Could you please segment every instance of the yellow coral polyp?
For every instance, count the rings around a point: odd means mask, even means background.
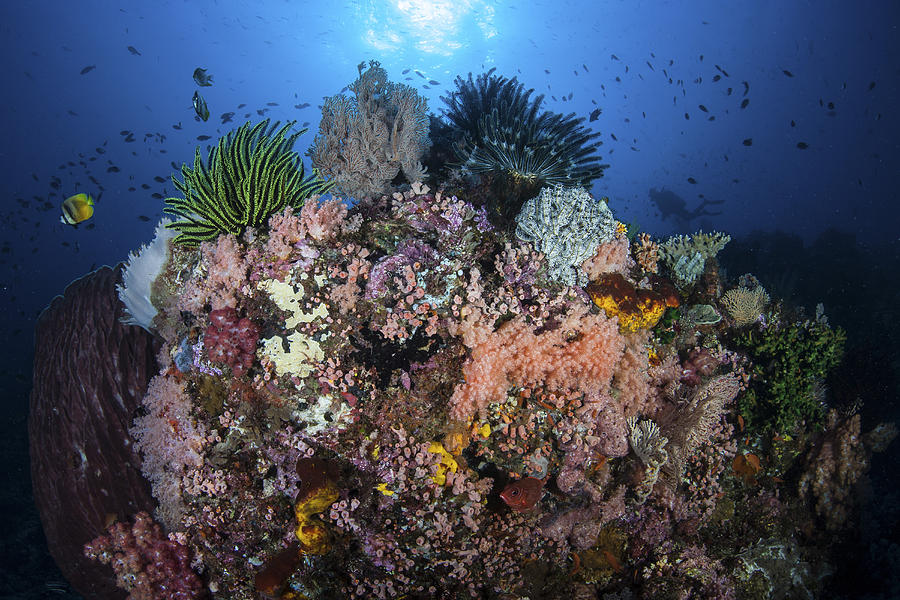
[[[395,494],[395,492],[387,488],[387,482],[383,482],[376,485],[374,488],[386,496],[391,496]]]
[[[458,464],[451,454],[446,450],[440,442],[432,441],[429,447],[429,452],[441,455],[437,473],[431,476],[432,480],[439,485],[444,485],[446,482],[446,473],[449,471],[455,473],[458,471]]]

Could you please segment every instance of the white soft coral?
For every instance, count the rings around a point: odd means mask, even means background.
[[[171,219],[164,219],[157,225],[153,240],[147,245],[142,245],[137,253],[130,252],[123,275],[123,283],[117,286],[119,298],[124,303],[126,315],[121,321],[126,324],[141,326],[150,333],[153,319],[158,313],[151,300],[151,286],[167,262],[169,241],[178,234],[165,226],[171,223]]]

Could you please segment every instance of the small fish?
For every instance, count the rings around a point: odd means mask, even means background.
[[[827,104],[827,108],[830,110],[834,110],[835,108],[835,104],[832,102],[828,102]]]
[[[408,67],[401,72],[402,75],[404,75],[410,72],[410,70]]]
[[[743,140],[742,143],[745,146],[752,146],[752,138],[747,138]]]
[[[793,73],[788,70],[782,70],[783,74],[788,77],[790,78],[794,77]]]
[[[195,138],[199,141],[205,141],[212,138],[208,135],[199,135]]]
[[[798,142],[796,146],[799,149],[806,149],[808,148],[808,144],[805,142],[801,142],[803,141],[799,142]]]
[[[687,120],[691,119],[690,118],[689,113],[685,112],[684,114],[684,118]]]
[[[572,100],[573,96],[573,94],[571,91],[568,95],[568,100]]]
[[[123,136],[124,136],[128,135],[133,132],[127,130],[122,130],[118,133]]]
[[[108,173],[113,173],[120,172],[120,169],[117,167],[113,165],[113,166],[108,167],[107,170]]]
[[[749,105],[750,101],[748,98],[744,98],[741,103],[740,108],[743,109],[747,107]]]
[[[210,115],[210,113],[206,101],[200,96],[199,92],[195,91],[192,98],[192,104],[196,114],[203,122],[207,121]]]
[[[583,62],[582,66],[585,72],[589,72],[589,71],[586,65]]]
[[[272,107],[278,106],[280,105],[276,102],[267,102],[266,105]]]
[[[133,55],[137,55],[139,56],[142,54],[135,47],[128,45],[130,46],[127,46],[128,51]]]
[[[294,104],[294,108],[297,109],[303,109],[311,105],[309,104],[311,103],[303,103],[295,105]]]
[[[242,103],[238,105],[237,108],[240,109],[248,105],[246,103]]]
[[[440,82],[437,81],[432,79],[429,79],[428,82],[430,85],[434,85],[435,86],[440,85]]]
[[[147,190],[151,189],[151,187],[150,185],[146,183],[142,183],[141,186],[141,188]]]
[[[721,76],[717,74],[713,77],[712,81],[714,82],[718,82],[721,78]]]
[[[220,118],[223,124],[226,123],[231,122],[233,117],[236,114],[233,112],[226,112],[221,115]]]
[[[80,74],[83,75],[95,69],[97,65],[89,65],[80,70]]]
[[[870,91],[874,89],[876,85],[876,83],[877,82],[873,81],[868,84],[868,91]]]
[[[614,141],[618,141],[617,136],[616,138],[615,134],[611,133],[610,136]]]
[[[213,76],[207,74],[206,69],[200,68],[199,67],[194,70],[193,75],[193,79],[197,85],[204,87],[212,86]]]
[[[150,217],[149,217],[145,215],[140,215],[139,214],[138,219],[144,222],[148,222],[151,220]]]
[[[701,104],[697,107],[703,112],[708,113],[708,108]]]
[[[655,70],[653,66],[649,61],[645,61],[647,65],[652,71]]]
[[[747,81],[743,81],[741,82],[745,89],[743,95],[745,96],[748,94],[750,87],[749,83]]]
[[[796,122],[793,120],[792,119],[790,123],[791,127],[796,127]]]
[[[534,507],[541,498],[545,481],[534,477],[525,477],[525,478],[508,483],[500,494],[500,498],[513,510],[519,512],[526,511]]]
[[[155,175],[154,180],[160,183],[165,183],[166,181],[166,179],[161,176],[156,176]]]
[[[611,54],[610,57],[613,60],[619,61],[620,59],[615,54]]]
[[[690,184],[697,184],[697,180],[696,179],[692,177],[688,177],[687,180]]]
[[[589,117],[589,121],[592,122],[597,120],[602,112],[600,108],[599,108],[592,110]]]
[[[179,123],[175,124],[172,125],[172,128],[176,130],[180,130],[182,129],[182,125],[180,121]]]
[[[416,74],[421,77],[421,78],[426,79],[426,76],[418,70],[414,70],[415,74]]]
[[[76,226],[80,223],[89,219],[94,215],[94,200],[90,195],[83,193],[79,193],[68,198],[62,203],[61,210],[60,222],[69,225]]]
[[[152,197],[156,199],[162,199],[163,197],[163,195],[159,193],[155,192],[151,194],[151,198]]]

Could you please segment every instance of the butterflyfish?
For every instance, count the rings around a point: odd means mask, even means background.
[[[80,223],[89,219],[93,216],[94,210],[94,199],[89,195],[84,193],[80,193],[67,198],[63,203],[61,208],[62,214],[59,220],[64,224],[76,226]]]

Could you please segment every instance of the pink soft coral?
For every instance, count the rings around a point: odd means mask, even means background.
[[[178,300],[177,309],[199,315],[207,301],[214,310],[226,307],[237,307],[237,294],[247,280],[249,266],[240,244],[234,235],[220,235],[216,240],[202,243],[200,247],[202,262],[206,272],[204,277],[192,277]]]

